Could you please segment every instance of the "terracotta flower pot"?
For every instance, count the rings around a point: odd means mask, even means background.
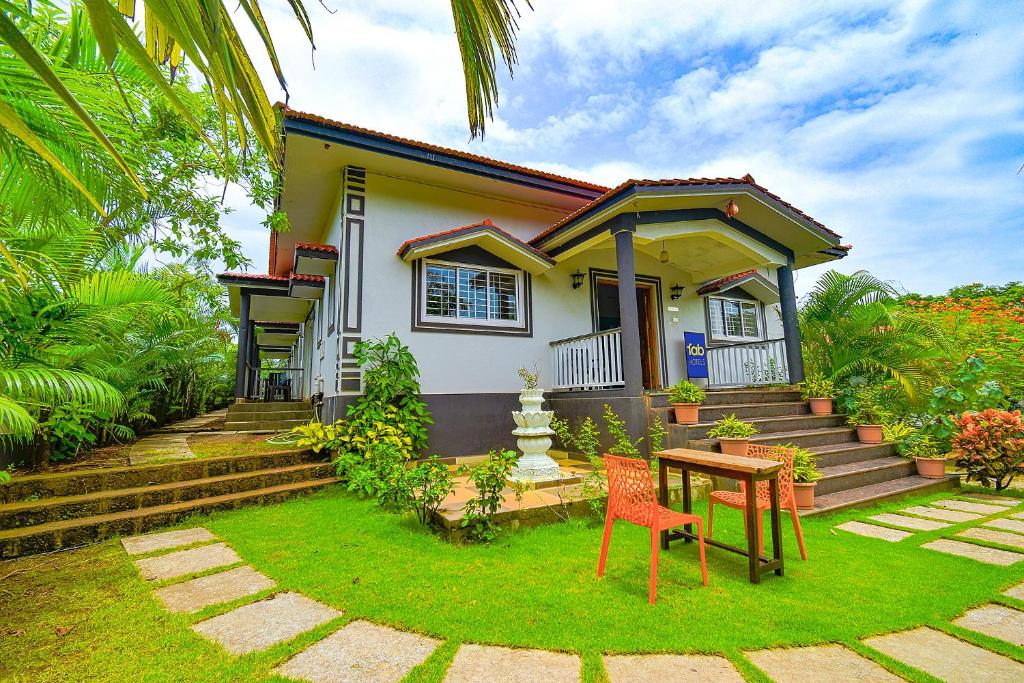
[[[914,459],[917,467],[917,471],[920,476],[931,479],[942,479],[945,475],[945,459],[937,458],[923,458],[915,457]]]
[[[834,411],[832,398],[809,398],[808,401],[810,405],[811,413],[814,415],[831,415]]]
[[[796,504],[799,509],[812,509],[814,506],[814,497],[816,482],[803,483],[799,482],[794,482],[794,497]]]
[[[883,433],[881,425],[857,425],[856,428],[858,438],[861,443],[870,444],[880,444],[883,440]]]
[[[718,439],[720,447],[722,453],[727,455],[746,456],[747,452],[747,448],[750,442],[750,438],[727,438],[721,437]]]
[[[672,403],[675,415],[675,423],[680,424],[693,425],[699,422],[698,414],[700,403]]]

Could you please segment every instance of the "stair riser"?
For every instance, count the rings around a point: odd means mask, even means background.
[[[818,468],[822,468],[885,457],[897,456],[896,447],[892,444],[881,444],[877,445],[864,445],[860,448],[834,453],[821,453],[816,455]]]
[[[955,478],[935,479],[926,486],[917,487],[908,491],[900,491],[889,495],[850,500],[842,504],[831,507],[800,512],[802,516],[810,516],[820,514],[829,514],[843,510],[871,505],[887,501],[895,501],[959,488],[959,481]]]
[[[701,422],[717,421],[733,414],[738,418],[743,419],[786,416],[809,415],[811,410],[806,402],[798,405],[792,405],[786,402],[777,403],[769,403],[753,406],[738,407],[734,406],[705,406],[700,409],[699,416]]]
[[[335,470],[328,462],[295,471],[265,473],[255,472],[246,478],[217,482],[206,482],[199,480],[192,485],[166,490],[145,491],[126,495],[113,495],[100,499],[60,505],[45,505],[19,510],[0,510],[0,529],[18,528],[65,520],[182,502],[202,498],[237,493],[286,484],[332,477]]]
[[[822,495],[851,489],[901,478],[915,474],[916,469],[912,461],[901,464],[862,472],[857,472],[846,475],[826,478],[819,481],[816,487],[816,493]]]
[[[776,390],[739,390],[737,391],[708,391],[703,406],[710,406],[732,404],[772,403],[779,402],[795,402],[801,400],[800,391]]]
[[[841,431],[818,433],[813,432],[804,435],[788,437],[782,440],[772,439],[771,434],[755,437],[750,443],[764,445],[783,445],[790,444],[807,448],[822,445],[834,445],[856,441],[856,436],[853,430],[843,430]],[[717,440],[713,439],[690,440],[688,447],[684,442],[682,435],[684,428],[676,426],[670,426],[667,439],[668,447],[687,447],[699,450],[719,451]]]
[[[291,410],[272,413],[249,411],[245,411],[233,412],[225,418],[225,422],[261,421],[274,420],[300,420],[304,422],[308,422],[313,419],[314,415],[312,411],[308,410]]]
[[[255,412],[272,413],[284,411],[308,410],[312,407],[309,401],[292,401],[290,402],[275,402],[267,403],[251,402],[235,404],[230,406],[227,413],[229,416],[237,412]]]
[[[30,477],[15,477],[12,482],[0,486],[0,504],[21,501],[34,496],[38,498],[78,495],[99,491],[124,489],[150,485],[192,480],[287,466],[307,462],[315,462],[327,459],[323,453],[315,454],[311,451],[294,451],[268,453],[152,465],[73,472],[56,476]]]
[[[843,426],[846,420],[844,416],[806,416],[799,419],[780,419],[760,421],[755,424],[761,434],[766,435],[777,432],[786,432]],[[690,428],[690,439],[707,439],[707,434],[715,425],[697,425]]]
[[[189,516],[239,508],[251,505],[267,505],[277,503],[321,489],[332,484],[335,480],[323,480],[323,485],[299,490],[274,492],[241,500],[221,501],[178,512],[162,512],[135,519],[84,526],[58,531],[50,531],[29,535],[15,539],[0,539],[0,559],[8,559],[81,546],[102,541],[117,536],[125,536],[143,533],[175,524]]]

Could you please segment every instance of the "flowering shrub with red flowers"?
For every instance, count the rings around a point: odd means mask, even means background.
[[[966,470],[968,480],[975,480],[985,486],[995,485],[997,492],[1009,486],[1015,476],[1024,473],[1024,422],[1019,411],[1008,411],[989,408],[980,412],[968,412],[952,419],[958,431],[952,439],[952,451],[957,460],[957,466]]]

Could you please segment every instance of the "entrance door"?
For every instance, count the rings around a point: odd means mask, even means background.
[[[638,282],[636,291],[641,345],[641,363],[644,389],[661,389],[661,378],[658,349],[658,341],[655,308],[655,290],[652,284]],[[596,281],[597,332],[621,327],[618,284],[616,280],[601,278]]]

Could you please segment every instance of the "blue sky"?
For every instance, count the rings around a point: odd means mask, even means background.
[[[523,13],[518,43],[520,63],[513,79],[502,79],[500,107],[483,140],[468,140],[461,70],[447,3],[442,0],[382,0],[372,3],[324,0],[334,14],[309,1],[317,44],[314,67],[301,31],[281,3],[267,3],[268,18],[288,77],[292,106],[340,120],[611,185],[626,179],[752,174],[757,181],[843,235],[855,250],[836,267],[846,272],[865,268],[912,291],[935,293],[970,281],[998,283],[1023,278],[1024,274],[1024,122],[1024,7],[1017,1],[944,2],[877,0],[846,2],[540,0]],[[254,213],[235,197],[236,212],[228,218],[229,231],[244,242],[257,270],[265,265],[267,239]],[[810,289],[820,269],[799,272],[798,291]],[[265,69],[270,96],[281,95]]]

